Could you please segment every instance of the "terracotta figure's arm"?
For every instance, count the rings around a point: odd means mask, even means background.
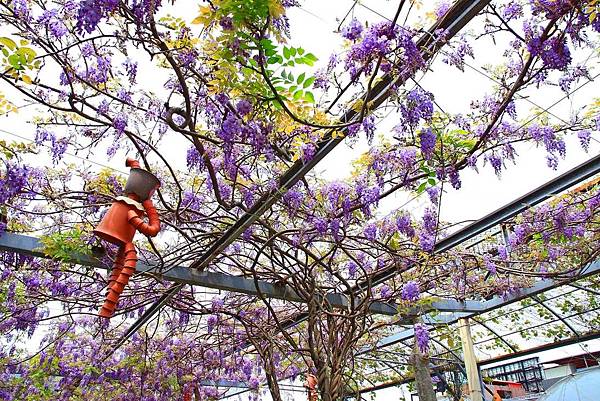
[[[129,223],[133,225],[136,229],[145,235],[152,237],[156,236],[160,230],[160,222],[158,213],[151,200],[149,199],[142,203],[148,216],[148,223],[145,223],[137,214],[134,210],[129,210],[128,217]]]

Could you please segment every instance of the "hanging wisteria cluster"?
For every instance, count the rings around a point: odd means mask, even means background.
[[[33,105],[30,126],[34,144],[0,143],[0,230],[40,236],[51,261],[3,252],[0,264],[0,400],[217,400],[225,390],[213,386],[219,379],[242,383],[256,399],[267,389],[274,400],[281,400],[280,381],[313,372],[318,378],[320,398],[334,401],[357,390],[367,370],[357,353],[391,331],[397,319],[371,315],[368,308],[376,301],[394,302],[399,318],[415,322],[415,345],[422,355],[433,350],[427,325],[415,321],[417,312],[437,296],[463,300],[506,296],[543,278],[569,278],[599,255],[600,186],[596,185],[559,197],[506,222],[507,242],[492,242],[484,253],[460,248],[439,255],[434,248],[450,228],[438,218],[445,190],[465,188],[464,170],[492,169],[500,178],[509,163],[517,163],[520,143],[535,145],[546,154],[547,167],[557,170],[571,136],[587,153],[600,133],[600,102],[596,100],[563,121],[525,101],[535,91],[560,90],[567,97],[597,76],[597,53],[600,36],[599,2],[588,0],[493,0],[473,22],[471,32],[449,39],[447,31],[402,23],[403,18],[372,23],[348,18],[340,33],[345,49],[323,62],[291,36],[287,10],[303,4],[292,0],[234,0],[200,1],[200,11],[188,19],[172,16],[179,4],[157,0],[11,0],[1,2],[0,22],[10,36],[0,38],[3,68],[2,91],[15,97],[4,102]],[[120,159],[133,154],[163,182],[155,198],[164,228],[158,239],[139,241],[140,259],[168,268],[189,265],[264,196],[281,190],[281,198],[209,265],[208,269],[288,286],[303,302],[290,302],[230,293],[213,294],[199,287],[185,286],[152,321],[116,352],[114,342],[169,286],[158,277],[136,275],[120,301],[118,315],[108,323],[94,316],[104,295],[107,277],[101,270],[79,266],[68,259],[73,253],[98,256],[109,266],[116,251],[90,234],[113,199],[123,193],[124,177],[119,171],[73,163],[69,155],[97,161]],[[485,69],[496,84],[459,115],[441,110],[434,94],[418,84],[431,68],[466,69],[481,44],[495,45],[502,58]],[[349,146],[363,141],[369,148],[353,164],[346,180],[327,181],[311,173],[284,191],[277,179],[294,165],[313,161],[323,141],[342,137]],[[427,205],[413,214],[401,206],[381,207],[400,193],[426,195]],[[377,110],[366,100],[379,80],[393,81],[387,101]],[[361,294],[343,310],[329,305],[326,294],[357,291]],[[384,110],[393,110],[393,129],[381,133],[376,124]],[[433,10],[431,22],[444,19],[453,8],[444,1]],[[424,41],[440,47],[440,64],[419,46]],[[398,18],[418,1],[399,1]],[[381,284],[371,280],[386,271],[397,274]],[[350,109],[356,113],[352,122],[341,118]]]

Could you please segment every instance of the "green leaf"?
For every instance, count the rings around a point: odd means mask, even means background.
[[[284,58],[289,59],[291,54],[290,51],[290,49],[286,46],[284,46],[283,49],[283,54]]]
[[[428,182],[431,186],[435,186],[436,184],[436,180],[434,178],[430,178],[429,177]]]
[[[265,49],[271,49],[271,50],[276,48],[276,46],[272,43],[270,39],[261,39],[259,43]]]
[[[20,64],[20,58],[18,54],[11,54],[8,58],[9,63],[14,69],[18,70],[22,69],[22,66]]]
[[[296,91],[293,96],[293,99],[296,101],[302,98],[304,94],[304,92],[300,90],[298,91]]]
[[[7,47],[12,50],[14,50],[17,46],[15,42],[11,39],[6,37],[0,37],[0,44],[1,44]]]
[[[417,189],[417,194],[420,194],[424,192],[427,186],[427,182],[423,182]]]
[[[289,88],[289,92],[291,93],[295,92],[298,88],[297,85],[294,85]]]
[[[297,51],[296,48],[292,48],[294,47],[290,48],[290,53],[292,57],[295,56]]]
[[[313,93],[309,91],[306,91],[304,95],[304,99],[308,102],[311,103],[315,103],[315,99]]]
[[[315,77],[309,77],[309,78],[305,80],[303,86],[305,89],[312,85],[314,83],[315,79]]]
[[[311,53],[307,53],[304,57],[304,58],[313,62],[319,61],[318,60],[318,59],[315,55]]]
[[[303,55],[305,51],[304,49],[300,47],[301,48],[297,48],[297,51],[298,55]]]
[[[304,80],[305,76],[305,73],[302,73],[302,74],[298,76],[297,81],[296,79],[297,84],[301,84]]]
[[[277,99],[273,99],[275,100],[272,100],[273,106],[278,110],[282,110],[283,108],[279,101]],[[284,101],[284,99],[282,96],[282,101]]]

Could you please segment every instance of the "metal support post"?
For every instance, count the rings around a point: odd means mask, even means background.
[[[474,346],[471,334],[469,319],[459,319],[459,332],[461,340],[466,373],[467,373],[468,387],[468,393],[471,401],[483,401],[483,396],[476,356],[475,355]]]

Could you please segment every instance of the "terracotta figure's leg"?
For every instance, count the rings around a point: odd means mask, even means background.
[[[108,286],[106,295],[108,295],[108,290],[113,284],[119,276],[122,270],[124,263],[124,247],[122,244],[119,248],[113,264],[113,269],[109,278],[108,282]]]
[[[137,254],[133,243],[126,243],[123,248],[123,253],[124,261],[123,266],[119,275],[109,288],[105,302],[99,313],[100,317],[110,318],[113,314],[116,308],[119,298],[133,273],[134,273],[137,261]]]

